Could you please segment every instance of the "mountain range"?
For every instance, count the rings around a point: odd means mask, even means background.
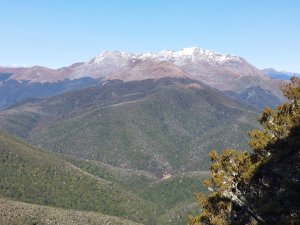
[[[274,79],[287,80],[291,80],[289,79],[293,76],[297,76],[300,77],[300,74],[299,73],[295,73],[286,71],[279,71],[272,68],[265,68],[267,69],[263,69],[262,72],[268,76]]]
[[[257,121],[259,111],[266,106],[273,107],[286,100],[280,92],[280,86],[288,82],[272,78],[240,57],[220,54],[199,48],[186,48],[179,51],[166,50],[158,53],[135,54],[116,51],[106,51],[88,61],[57,69],[36,66],[28,68],[0,68],[0,179],[0,224],[99,224],[103,223],[112,224],[181,225],[186,224],[189,213],[198,213],[194,197],[196,191],[206,192],[201,182],[208,176],[209,161],[208,152],[214,149],[220,151],[226,148],[249,150],[247,131],[259,128]]]
[[[113,51],[106,51],[84,63],[76,63],[70,66],[61,68],[56,70],[38,66],[27,68],[0,68],[0,108],[6,108],[20,101],[30,98],[51,96],[71,90],[94,86],[102,82],[109,80],[120,80],[127,81],[151,79],[157,79],[165,77],[189,78],[198,81],[202,82],[225,93],[235,99],[251,106],[261,108],[267,105],[273,107],[284,100],[279,87],[283,81],[272,79],[261,71],[250,64],[244,59],[240,57],[220,54],[199,48],[185,48],[178,51],[173,51],[165,50],[158,53],[154,53],[134,54],[125,52]]]

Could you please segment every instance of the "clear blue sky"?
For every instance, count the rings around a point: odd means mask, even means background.
[[[241,56],[259,68],[272,67],[296,72],[300,72],[300,0],[176,0],[105,0],[101,1],[84,0],[80,1],[76,0],[0,0],[0,65],[33,65],[37,64],[54,68],[65,66],[76,62],[88,60],[104,50],[119,50],[137,53],[149,51],[156,52],[164,49],[177,50],[182,48],[195,46],[223,53],[227,53]]]

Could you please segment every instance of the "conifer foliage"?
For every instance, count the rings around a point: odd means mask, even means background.
[[[219,154],[215,151],[210,152],[211,164],[211,177],[205,181],[205,184],[211,192],[210,195],[196,194],[197,200],[202,210],[199,216],[190,216],[189,221],[189,225],[227,225],[234,224],[238,225],[271,224],[300,224],[300,78],[293,77],[290,83],[283,87],[283,92],[288,100],[285,104],[280,105],[274,110],[267,108],[263,111],[259,119],[262,129],[249,132],[249,143],[254,152],[243,152],[231,149],[227,149]]]

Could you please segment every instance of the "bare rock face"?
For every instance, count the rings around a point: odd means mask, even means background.
[[[30,68],[22,70],[19,72],[14,73],[11,77],[11,79],[22,81],[23,80],[27,80],[33,83],[57,82],[65,79],[62,72],[44,67],[39,66],[35,66]]]
[[[163,61],[158,61],[150,59],[143,59],[145,60],[137,59],[132,59],[125,67],[121,69],[117,72],[113,73],[105,78],[107,80],[113,80],[118,79],[116,80],[130,81],[137,80],[154,79],[158,79],[166,77],[188,78],[187,74],[184,70],[177,66],[169,62]]]

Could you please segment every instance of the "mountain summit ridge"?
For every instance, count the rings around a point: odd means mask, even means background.
[[[242,57],[230,55],[231,54],[222,54],[212,51],[197,47],[191,47],[187,48],[183,48],[180,50],[175,51],[173,50],[163,50],[157,53],[149,52],[142,53],[140,54],[136,54],[128,52],[120,51],[104,51],[88,62],[91,63],[98,63],[102,60],[106,59],[107,57],[112,58],[110,57],[117,58],[126,60],[147,59],[151,59],[161,61],[169,61],[173,62],[177,65],[181,65],[179,60],[189,60],[194,63],[202,61],[205,62],[210,62],[222,64],[231,61],[240,62],[244,60]]]
[[[99,78],[103,78],[117,72],[122,68],[128,66],[129,64],[151,60],[155,62],[167,61],[177,66],[182,67],[189,65],[199,64],[202,67],[208,66],[213,67],[223,66],[228,67],[235,67],[236,71],[234,72],[241,72],[239,65],[249,64],[244,58],[228,54],[222,54],[212,51],[197,47],[191,47],[187,48],[183,48],[180,50],[175,51],[171,50],[163,50],[157,53],[147,52],[138,54],[122,51],[104,51],[86,62],[82,63],[75,63],[69,66],[57,69],[53,69],[42,66],[36,66],[24,68],[8,68],[0,67],[0,73],[12,73],[13,75],[7,79],[27,81],[34,83],[53,83],[69,79],[71,80],[78,79],[85,77]],[[262,72],[257,69],[255,72],[251,71],[247,71],[248,75],[254,74],[267,77]],[[187,73],[193,72],[187,70]],[[147,80],[147,74],[145,74]]]
[[[254,66],[249,63],[242,57],[217,53],[212,51],[196,47],[182,49],[177,51],[165,50],[155,53],[148,52],[140,54],[136,54],[122,51],[105,51],[86,62],[73,64],[56,70],[40,66],[36,66],[29,68],[0,68],[0,100],[0,108],[6,107],[29,97],[43,97],[53,95],[75,89],[94,86],[104,81],[111,80],[134,81],[152,79],[159,79],[168,77],[187,78],[202,82],[223,92],[238,100],[244,99],[243,95],[248,97],[243,102],[254,107],[269,106],[274,107],[281,102],[285,100],[280,90],[280,86],[284,81],[272,79]],[[16,89],[20,90],[16,99],[13,95]],[[270,105],[263,102],[267,99]],[[250,92],[257,92],[250,96]],[[45,90],[51,90],[45,94]],[[33,89],[29,92],[25,90]]]

